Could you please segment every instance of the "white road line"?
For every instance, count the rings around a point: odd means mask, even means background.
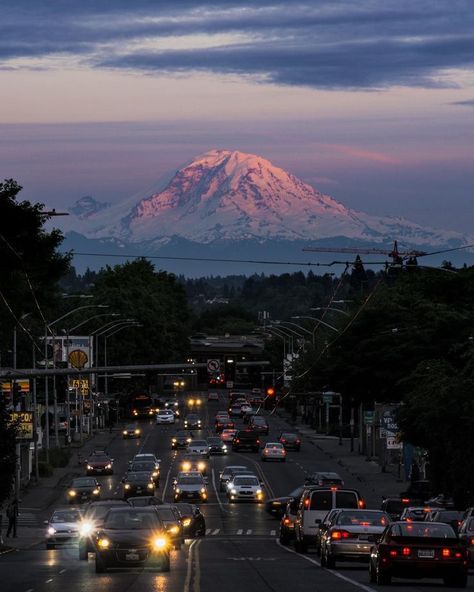
[[[218,529],[215,529],[212,533],[212,535],[217,535],[220,531],[219,527]]]
[[[336,571],[323,568],[326,572],[340,579],[345,581],[366,592],[376,592],[376,590],[340,573]],[[320,562],[305,555],[300,554],[293,550],[283,545],[277,539],[276,541],[277,545],[287,552],[292,553],[296,555],[302,559],[307,561],[321,568]]]
[[[190,545],[189,547],[187,561],[187,565],[186,578],[184,584],[184,589],[183,587],[184,592],[190,592],[190,588],[192,571],[192,561],[193,549],[195,545],[197,542],[196,538]]]
[[[194,583],[193,592],[200,592],[200,554],[199,549],[200,543],[203,541],[199,540],[195,548],[195,560],[194,579]]]
[[[53,578],[51,578],[47,580],[46,579],[45,583],[49,583],[53,581]]]
[[[34,589],[29,589],[25,592],[34,592]]]
[[[59,574],[62,574],[66,572],[68,570],[66,569],[61,569],[63,570],[59,571]]]
[[[206,535],[209,535],[211,533],[211,529],[209,528],[207,529],[206,530]]]
[[[252,534],[252,529],[248,529],[246,532],[246,535],[248,535]]]
[[[162,494],[162,501],[164,501],[167,487],[169,482],[170,477],[173,466],[174,460],[175,457],[173,457],[171,461],[170,467],[169,467],[165,483]]]
[[[237,532],[237,535],[242,535],[243,533],[243,529],[239,529]]]
[[[275,536],[276,534],[276,530],[271,530],[270,533],[271,536]]]
[[[220,499],[219,493],[217,489],[215,477],[215,472],[213,467],[212,469],[212,483],[214,491],[215,491],[217,500],[222,511],[227,513],[231,512],[226,508],[225,508]]]

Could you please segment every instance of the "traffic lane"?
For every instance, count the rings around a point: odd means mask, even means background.
[[[265,590],[276,592],[286,592],[290,589],[294,592],[305,592],[312,590],[337,589],[338,592],[355,592],[361,588],[359,583],[339,578],[331,571],[321,569],[295,553],[291,553],[281,547],[271,538],[242,536],[225,538],[205,538],[194,550],[192,580],[195,586],[197,580],[200,587],[190,588],[204,592],[213,592],[220,589],[230,592],[261,592]],[[368,587],[363,589],[372,590]]]
[[[94,559],[87,562],[77,560],[77,548],[75,558],[72,557],[68,549],[49,551],[31,551],[20,553],[12,553],[0,558],[0,573],[2,577],[1,592],[57,591],[62,592],[66,589],[70,592],[87,592],[92,589],[110,592],[124,592],[130,589],[148,591],[152,590],[172,592],[182,592],[186,578],[188,546],[187,545],[180,551],[171,551],[171,571],[163,574],[157,570],[134,568],[123,570],[113,570],[104,574],[96,574]]]

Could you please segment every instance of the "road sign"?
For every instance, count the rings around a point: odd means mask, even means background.
[[[33,440],[33,413],[29,412],[15,412],[10,414],[10,418],[12,422],[18,422],[18,431],[16,436],[17,440]]]
[[[220,360],[218,359],[208,359],[207,362],[207,368],[208,372],[212,373],[213,372],[218,372],[220,369]]]
[[[398,424],[397,424],[395,419],[391,411],[385,411],[381,418],[381,421],[386,432],[386,437],[390,437],[395,435],[399,430]]]
[[[374,412],[370,410],[366,411],[364,411],[364,417],[363,415],[364,423],[367,425],[372,425],[374,422]]]
[[[391,437],[391,436],[386,438],[386,448],[394,450],[401,449],[403,445],[402,444],[401,442],[398,442],[396,437]]]

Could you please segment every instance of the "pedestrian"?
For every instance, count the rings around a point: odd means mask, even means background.
[[[10,503],[7,507],[6,513],[8,520],[8,527],[6,537],[10,537],[10,533],[13,532],[13,537],[16,538],[17,536],[17,521],[19,513],[18,508],[18,501],[16,497]]]

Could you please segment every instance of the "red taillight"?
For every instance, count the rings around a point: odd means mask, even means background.
[[[239,443],[240,441],[240,439],[236,439],[236,443]]]
[[[336,530],[331,533],[331,538],[337,540],[350,538],[352,534],[347,531],[340,530]]]
[[[291,523],[289,522],[291,522],[289,518],[285,518],[283,521],[283,523],[287,525]]]
[[[455,555],[456,558],[460,558],[462,557],[462,553],[458,552],[456,552]]]
[[[443,548],[442,551],[442,557],[445,558],[449,558],[451,555],[451,550],[447,548]]]
[[[398,554],[397,550],[390,550],[390,553],[389,553],[391,557],[394,557],[398,555]]]
[[[286,439],[285,438],[281,438],[280,441],[281,443],[285,443],[286,441]]]
[[[257,444],[260,444],[260,440],[258,438],[256,441]]]
[[[300,440],[296,440],[295,444],[296,442],[296,444],[300,444]]]
[[[411,553],[411,549],[408,547],[404,547],[402,550],[402,555],[405,556],[409,556]]]
[[[360,509],[364,509],[366,508],[366,504],[364,500],[359,500],[358,505]]]
[[[401,499],[402,503],[408,503],[410,502],[409,498],[403,498]]]
[[[304,506],[307,508],[308,508],[310,504],[310,500],[308,499],[307,498],[304,502]]]
[[[474,546],[474,538],[471,538],[470,543],[471,546]]]

